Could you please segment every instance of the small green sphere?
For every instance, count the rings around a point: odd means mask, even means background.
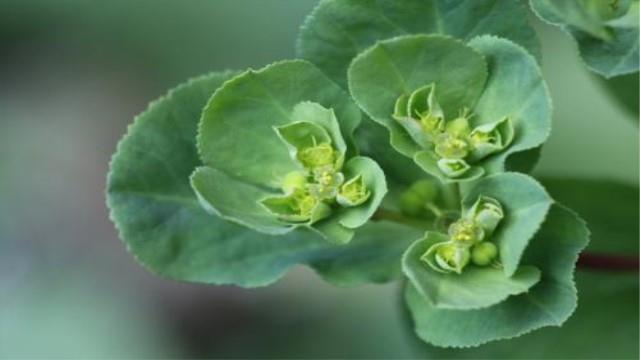
[[[414,183],[410,186],[410,191],[412,191],[415,195],[419,196],[423,203],[431,202],[435,201],[438,195],[439,191],[437,184],[433,181],[429,179],[424,179],[418,181]]]
[[[411,190],[407,190],[400,195],[399,202],[400,208],[402,213],[408,216],[417,217],[421,215],[424,211],[425,202],[421,198],[421,197]]]
[[[474,264],[480,266],[486,266],[492,263],[496,258],[498,254],[498,250],[495,244],[488,242],[481,242],[473,247],[471,253],[471,259]]]

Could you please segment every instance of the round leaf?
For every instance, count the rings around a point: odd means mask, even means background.
[[[512,143],[504,150],[482,161],[482,165],[488,173],[503,172],[505,160],[509,155],[538,147],[545,142],[551,132],[551,102],[548,90],[540,69],[534,58],[524,49],[510,41],[489,36],[484,36],[470,40],[469,45],[484,56],[490,65],[489,74],[485,88],[473,111],[474,115],[472,119],[474,125],[489,123],[505,118],[509,118],[513,124],[515,135]]]
[[[350,91],[357,103],[370,118],[389,129],[391,136],[391,144],[400,152],[407,156],[411,157],[421,149],[398,122],[392,118],[396,101],[402,95],[410,95],[413,91],[435,82],[438,100],[446,117],[454,118],[463,107],[473,108],[483,89],[487,75],[487,65],[482,56],[471,48],[454,39],[435,35],[416,35],[397,38],[380,42],[360,54],[352,63],[348,72]]]
[[[484,178],[474,185],[465,196],[463,200],[463,208],[467,210],[471,208],[480,195],[495,199],[502,205],[505,216],[496,230],[492,235],[492,241],[498,245],[500,260],[503,265],[506,276],[513,276],[521,261],[522,256],[530,241],[543,222],[553,201],[546,192],[543,187],[532,178],[528,176],[516,173],[501,173]],[[538,265],[533,262],[528,265]]]
[[[356,55],[371,46],[377,41],[410,34],[442,34],[465,40],[484,34],[491,34],[507,38],[527,48],[531,53],[540,59],[540,47],[534,30],[525,20],[527,12],[524,6],[516,1],[484,0],[462,1],[432,0],[322,0],[304,22],[298,40],[297,48],[299,56],[313,62],[338,83],[346,84],[347,67]]]
[[[561,27],[575,38],[584,61],[591,70],[602,75],[607,78],[636,72],[640,69],[639,36],[639,26],[638,22],[639,2],[635,0],[617,1],[616,5],[600,0],[573,1],[530,0],[531,7],[538,16],[544,21]]]
[[[413,238],[419,236],[420,232],[407,227],[385,222],[366,224],[355,236],[350,244],[338,247],[330,244],[308,231],[296,231],[283,236],[268,236],[210,215],[201,207],[189,183],[189,177],[195,167],[202,165],[198,158],[195,140],[201,110],[213,92],[235,74],[228,72],[212,74],[198,78],[178,87],[151,104],[135,121],[119,144],[111,162],[106,195],[111,217],[129,251],[142,265],[157,274],[178,280],[216,284],[233,284],[245,287],[263,286],[276,281],[294,264],[310,264],[328,281],[344,284],[356,284],[370,282],[386,282],[400,275],[400,256]]]
[[[431,269],[421,258],[426,251],[434,244],[448,240],[446,235],[431,232],[427,232],[424,238],[417,241],[406,251],[403,257],[403,271],[417,291],[435,308],[442,309],[476,309],[492,306],[504,300],[509,296],[524,293],[540,280],[540,271],[532,266],[521,266],[512,277],[506,276],[502,270],[490,267],[479,267],[471,265],[465,267],[461,274],[451,273],[444,274]]]
[[[203,112],[197,141],[200,157],[205,165],[217,169],[238,180],[277,189],[283,175],[298,169],[297,165],[290,156],[287,148],[276,134],[274,127],[305,120],[293,118],[294,107],[302,102],[311,101],[333,110],[339,122],[343,137],[350,139],[360,120],[359,110],[344,91],[308,62],[295,60],[276,63],[257,71],[250,70],[225,83],[211,98]]]
[[[523,261],[539,268],[542,273],[541,280],[526,293],[510,297],[502,302],[487,308],[472,310],[437,309],[432,305],[411,285],[407,286],[405,296],[414,322],[416,334],[426,342],[443,347],[464,347],[477,346],[490,341],[516,337],[545,326],[561,326],[576,308],[577,298],[576,290],[573,280],[573,272],[579,253],[588,243],[588,232],[583,221],[569,210],[559,205],[554,204],[544,224],[528,248]]]

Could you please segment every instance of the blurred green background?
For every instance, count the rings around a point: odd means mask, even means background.
[[[69,357],[112,358],[187,357],[406,358],[411,357],[638,358],[638,273],[600,273],[578,270],[580,301],[578,311],[563,328],[539,331],[521,338],[464,351],[431,349],[417,342],[401,310],[398,284],[342,288],[327,285],[308,269],[298,268],[274,286],[253,290],[179,283],[154,276],[135,263],[118,239],[104,204],[104,190],[109,158],[134,115],[145,109],[147,103],[187,78],[213,70],[258,67],[280,59],[293,57],[297,29],[317,0],[148,0],[72,1],[0,0],[0,358]],[[638,253],[638,118],[612,94],[638,104],[638,77],[606,83],[587,72],[577,54],[575,43],[561,30],[534,22],[543,43],[543,68],[554,102],[554,128],[535,175],[560,179],[592,178],[591,187],[568,181],[549,181],[551,191],[594,222],[593,248],[613,252]]]

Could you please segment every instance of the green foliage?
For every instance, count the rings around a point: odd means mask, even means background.
[[[305,22],[297,45],[304,60],[281,61],[258,70],[209,74],[180,86],[150,105],[136,120],[118,146],[108,178],[107,199],[112,218],[130,252],[151,271],[180,280],[251,287],[271,284],[295,264],[307,264],[331,284],[349,285],[406,278],[405,299],[418,337],[440,347],[470,347],[496,340],[514,338],[544,326],[561,326],[574,310],[578,299],[572,275],[579,253],[588,243],[589,232],[580,217],[555,201],[537,181],[526,175],[509,171],[531,171],[551,130],[551,101],[537,62],[539,48],[523,7],[518,2],[491,0],[461,1],[323,0]],[[615,13],[587,0],[569,4],[531,0],[540,15],[566,25],[572,33],[612,45],[621,39],[616,29],[628,30],[629,22],[622,14],[637,4],[623,1]],[[596,238],[639,236],[626,229],[616,236],[605,221],[637,223],[637,206],[620,197],[620,207],[593,207],[603,190],[637,196],[637,189],[620,190],[617,185],[547,181],[553,194],[581,210],[595,225]],[[616,75],[630,68],[626,57],[608,72]],[[597,64],[604,64],[612,58],[599,52]],[[361,111],[373,120],[360,127]],[[588,188],[589,197],[575,190]],[[348,84],[349,94],[340,85]]]
[[[438,346],[449,347],[466,347],[480,345],[493,340],[511,338],[527,333],[543,326],[560,326],[571,314],[575,308],[577,299],[575,286],[573,280],[573,270],[579,252],[586,246],[588,239],[588,231],[583,222],[574,213],[559,205],[554,205],[545,222],[527,249],[521,262],[536,265],[541,271],[541,280],[526,293],[509,297],[504,301],[489,307],[473,310],[440,309],[431,304],[409,282],[406,289],[406,300],[414,320],[416,333],[425,341]]]
[[[371,217],[387,191],[384,174],[375,162],[367,158],[355,157],[344,160],[355,150],[347,151],[347,144],[360,120],[358,110],[342,90],[312,65],[303,61],[283,61],[257,71],[251,70],[236,77],[226,83],[212,96],[203,113],[198,138],[198,148],[204,167],[198,168],[192,177],[192,185],[204,207],[212,213],[255,230],[269,234],[284,234],[300,226],[306,226],[317,231],[332,242],[345,243],[351,239],[356,228],[362,225]],[[345,206],[332,204],[343,182],[357,176],[363,176],[366,189],[371,195],[357,205]],[[291,194],[281,193],[286,174],[304,171],[312,180]],[[333,155],[333,146],[338,155]]]
[[[418,35],[398,38],[380,42],[364,52],[354,60],[349,70],[349,87],[354,98],[369,117],[387,128],[390,133],[392,146],[401,153],[414,159],[416,163],[428,173],[444,181],[469,181],[477,179],[485,172],[492,173],[504,171],[505,161],[510,154],[534,149],[542,144],[550,133],[550,102],[547,89],[535,60],[521,48],[507,40],[490,37],[475,38],[467,45],[447,37]],[[432,144],[419,141],[398,118],[410,111],[399,113],[403,106],[398,107],[400,99],[417,94],[428,84],[433,84],[431,88],[448,124],[452,124],[463,109],[470,109],[472,114],[467,120],[473,129],[507,119],[513,127],[514,140],[496,154],[475,161],[475,165],[461,175],[453,177],[443,173],[439,163],[439,157],[432,149]]]
[[[235,74],[227,72],[211,74],[192,80],[152,103],[148,109],[138,116],[118,146],[118,150],[112,159],[107,188],[107,200],[111,215],[128,250],[149,270],[162,276],[185,281],[215,284],[234,284],[246,287],[264,286],[278,280],[290,266],[302,263],[310,264],[329,281],[341,284],[388,281],[400,275],[400,257],[412,239],[416,238],[421,232],[403,226],[384,222],[367,224],[348,246],[335,247],[309,232],[301,231],[278,237],[264,235],[212,216],[199,206],[197,199],[189,184],[189,174],[200,165],[195,140],[201,111],[214,91]],[[389,241],[390,237],[397,237],[399,241]]]
[[[313,12],[309,15],[301,29],[297,45],[298,55],[314,63],[338,83],[346,85],[346,75],[349,64],[355,56],[370,47],[378,41],[411,34],[435,34],[448,35],[465,41],[480,35],[489,34],[503,37],[521,45],[540,59],[540,47],[534,29],[521,20],[527,17],[527,12],[524,6],[516,1],[484,0],[465,1],[427,0],[322,0]]]
[[[591,70],[607,78],[637,72],[639,68],[639,28],[638,14],[640,10],[638,0],[607,1],[599,0],[560,1],[544,0],[530,0],[534,12],[543,20],[551,24],[560,26],[574,37],[577,42],[584,61]]]

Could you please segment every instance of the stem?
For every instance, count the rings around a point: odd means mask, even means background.
[[[425,204],[425,208],[430,211],[437,217],[442,217],[444,213],[439,207],[434,204],[430,202]]]
[[[638,256],[622,255],[612,255],[588,253],[581,253],[578,262],[578,267],[586,269],[609,271],[632,271],[637,272],[640,268],[640,262]]]

